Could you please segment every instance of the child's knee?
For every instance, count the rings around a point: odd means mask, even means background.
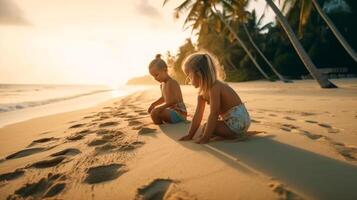
[[[152,111],[150,114],[150,115],[152,119],[154,124],[158,124],[156,125],[162,124],[162,122],[159,116],[159,113]]]
[[[156,119],[158,117],[158,113],[153,110],[150,112],[150,114],[151,118]]]

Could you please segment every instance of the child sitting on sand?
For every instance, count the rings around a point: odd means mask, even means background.
[[[185,61],[182,67],[184,72],[194,87],[199,89],[199,94],[198,94],[196,111],[193,117],[191,126],[187,135],[183,136],[180,140],[191,140],[199,127],[202,119],[206,103],[210,104],[210,113],[207,122],[202,129],[202,133],[196,142],[199,143],[207,143],[213,135],[226,139],[234,139],[238,137],[244,137],[251,123],[249,114],[237,93],[228,85],[217,78],[220,72],[218,66],[211,56],[205,53],[197,53],[188,57]]]
[[[176,81],[169,76],[167,68],[165,61],[160,58],[161,54],[158,54],[154,60],[150,63],[149,67],[149,71],[151,75],[155,78],[155,80],[161,83],[160,86],[162,96],[150,105],[148,109],[152,119],[155,124],[162,124],[163,122],[170,123],[176,123],[181,122],[186,120],[187,114],[186,108],[183,99],[180,87],[177,81]]]

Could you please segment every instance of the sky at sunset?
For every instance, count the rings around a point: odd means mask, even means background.
[[[130,77],[143,75],[147,73],[147,65],[157,52],[165,54],[167,50],[174,52],[183,44],[186,38],[190,37],[191,32],[182,30],[182,19],[176,21],[173,17],[173,9],[180,1],[171,0],[166,6],[162,8],[162,0],[37,0],[0,0],[0,83],[72,84],[102,84],[117,85],[125,83]],[[264,9],[265,4],[260,1],[248,7],[255,8],[260,12]]]

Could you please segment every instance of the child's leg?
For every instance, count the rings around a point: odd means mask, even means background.
[[[216,126],[213,132],[214,135],[222,137],[225,139],[236,139],[237,137],[236,133],[233,132],[223,121],[219,120],[218,120],[216,124]]]
[[[216,124],[216,126],[213,132],[211,139],[215,140],[228,139],[236,139],[237,137],[235,133],[231,130],[228,127],[223,121],[219,120],[218,120]],[[206,123],[205,123],[202,128],[202,131],[198,138],[200,138],[202,137],[206,127]]]
[[[171,110],[169,109],[164,109],[163,111],[159,113],[154,110],[150,113],[152,119],[155,124],[163,124],[161,123],[165,122],[171,123],[170,116],[170,114]]]

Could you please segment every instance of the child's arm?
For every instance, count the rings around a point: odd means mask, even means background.
[[[189,133],[181,138],[179,139],[182,140],[191,140],[194,136],[198,128],[199,127],[202,120],[203,115],[205,108],[205,100],[200,96],[198,96],[197,101],[197,105],[195,113],[193,117],[191,125],[189,131]]]
[[[161,97],[152,103],[148,109],[148,113],[150,113],[154,107],[163,103],[164,101],[164,99],[162,95]]]
[[[180,91],[180,86],[176,83],[172,81],[169,81],[166,85],[166,87],[162,90],[165,95],[166,98],[165,99],[164,104],[156,108],[157,112],[160,112],[165,109],[170,107],[175,104],[178,103],[177,97],[177,95],[173,94],[171,94],[175,92]],[[172,93],[170,94],[169,92],[170,92]]]
[[[217,86],[219,85],[214,85],[210,91],[210,113],[207,122],[206,127],[202,136],[201,139],[198,140],[197,143],[207,143],[211,137],[216,126],[216,124],[218,119],[220,108],[220,99],[221,101],[220,94],[220,88]]]

